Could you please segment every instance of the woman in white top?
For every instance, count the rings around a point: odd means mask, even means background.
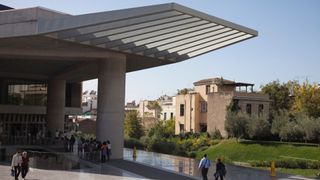
[[[14,176],[15,174],[15,180],[18,180],[19,175],[21,171],[21,166],[22,160],[21,151],[17,150],[16,154],[13,155],[12,160],[11,166],[15,173]]]

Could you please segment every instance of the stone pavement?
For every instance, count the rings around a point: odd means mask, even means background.
[[[91,168],[80,169],[74,170],[47,170],[30,168],[30,171],[27,176],[26,180],[104,180],[109,179],[118,180],[122,180],[127,179],[125,180],[147,179],[143,177],[126,171],[125,171],[118,168],[107,165],[108,164],[98,165],[90,164]],[[7,164],[0,164],[0,180],[13,180],[14,178],[10,176],[10,166]],[[19,179],[22,179],[20,174]]]
[[[154,166],[149,166],[145,164],[131,161],[123,160],[115,160],[110,162],[110,165],[135,173],[150,179],[156,179],[175,180],[192,180],[197,179],[197,178],[173,171],[167,170],[162,168],[158,168]]]
[[[124,152],[125,160],[112,160],[104,164],[88,162],[80,159],[80,169],[66,170],[50,170],[31,168],[27,178],[29,180],[96,180],[109,179],[122,180],[126,179],[130,180],[141,179],[190,180],[193,179],[201,179],[201,176],[197,166],[199,162],[194,159],[143,151],[137,151],[138,158],[133,162],[131,150],[126,149]],[[227,173],[226,180],[276,180],[274,179],[283,180],[310,180],[310,179],[292,175],[284,174],[277,174],[277,178],[270,178],[269,171],[231,165],[227,165]],[[15,178],[10,176],[10,167],[8,163],[0,163],[0,180],[11,180]],[[214,167],[212,166],[209,171],[208,178],[212,180],[213,178]],[[66,154],[69,156],[75,156],[71,154]],[[62,162],[69,163],[67,160]],[[40,167],[46,167],[41,165]]]

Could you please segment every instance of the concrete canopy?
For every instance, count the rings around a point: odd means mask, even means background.
[[[80,81],[97,78],[97,60],[124,54],[127,62],[126,72],[128,72],[183,61],[253,37],[258,35],[257,31],[221,19],[174,3],[95,13],[73,16],[39,7],[33,8],[0,11],[0,76],[11,77],[24,77],[38,79],[48,79],[52,77],[60,77],[72,81]]]

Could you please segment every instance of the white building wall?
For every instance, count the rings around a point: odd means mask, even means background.
[[[144,117],[155,117],[155,113],[154,110],[149,110],[147,107],[147,106],[149,102],[149,100],[141,100],[139,103],[139,116],[143,118]]]
[[[163,103],[162,104],[160,100],[160,106],[162,107],[162,111],[160,117],[161,120],[168,120],[173,119],[175,118],[176,104],[176,99],[175,97],[171,97],[173,98],[169,101],[166,101]]]
[[[89,111],[93,109],[97,109],[97,95],[95,94],[91,95],[89,94],[85,94],[87,95],[82,95],[82,108],[83,112],[85,112]]]

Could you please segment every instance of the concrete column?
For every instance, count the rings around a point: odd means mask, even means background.
[[[50,131],[52,136],[54,136],[55,131],[58,130],[63,132],[64,130],[64,124],[65,114],[64,110],[65,106],[65,97],[66,81],[64,80],[53,79],[49,81],[48,88],[48,94],[47,99],[48,97],[47,106],[47,130],[49,130]]]
[[[98,107],[97,116],[96,133],[98,141],[105,141],[110,140],[112,147],[112,159],[123,159],[123,143],[124,139],[123,137],[124,115],[125,93],[125,84],[126,62],[125,56],[121,56],[99,61],[98,87]]]

